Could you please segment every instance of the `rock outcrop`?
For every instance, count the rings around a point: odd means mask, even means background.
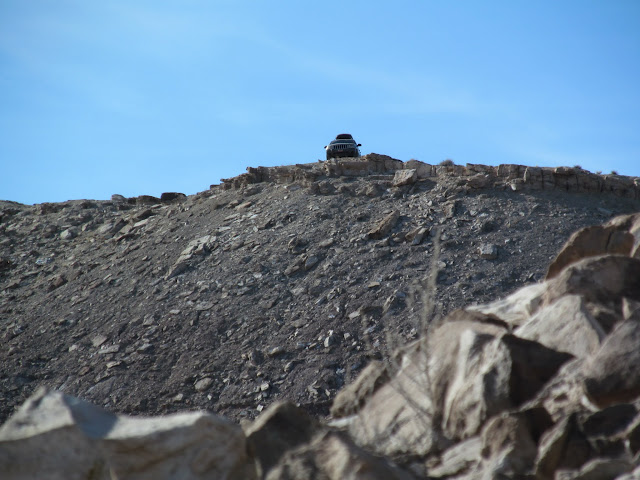
[[[23,405],[19,411],[0,428],[0,477],[7,480],[45,478],[54,480],[127,478],[132,479],[208,479],[213,478],[228,480],[244,478],[250,480],[255,477],[255,470],[246,452],[246,440],[240,427],[227,420],[205,412],[182,413],[164,417],[148,418],[114,415],[91,404],[58,392],[42,389],[37,392]]]
[[[302,182],[309,186],[326,177],[366,177],[390,180],[395,187],[412,185],[420,181],[436,180],[440,181],[449,180],[456,189],[506,188],[514,191],[531,190],[557,190],[565,192],[594,193],[608,193],[625,198],[640,199],[640,178],[623,176],[615,174],[595,174],[578,167],[534,167],[512,164],[502,164],[498,166],[489,166],[476,164],[456,165],[434,165],[414,160],[403,162],[385,155],[372,153],[358,158],[346,158],[332,159],[314,164],[301,164],[283,167],[248,167],[246,173],[236,177],[221,180],[223,188],[241,188],[253,184],[265,182],[284,183]]]
[[[576,248],[576,240],[593,234],[593,227],[575,234],[551,265],[566,264],[554,277],[491,304],[464,308],[449,315],[437,327],[429,326],[424,338],[398,352],[395,373],[363,401],[357,412],[350,411],[343,421],[355,442],[377,453],[400,461],[417,456],[427,460],[413,467],[429,478],[534,478],[613,478],[631,473],[640,460],[640,446],[636,440],[640,423],[640,322],[635,309],[624,305],[636,305],[640,296],[640,260],[629,256],[635,250],[633,241],[625,241],[624,255],[616,248],[612,255],[610,243],[598,240],[587,248]],[[621,239],[634,230],[640,214],[613,220]]]

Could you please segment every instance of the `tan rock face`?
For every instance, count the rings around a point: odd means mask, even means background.
[[[312,442],[286,454],[276,467],[270,471],[266,478],[268,480],[303,480],[312,479],[335,480],[411,480],[415,477],[397,467],[383,458],[377,457],[355,445],[344,436],[336,433],[325,433],[315,437]]]
[[[622,298],[626,297],[636,301],[640,300],[640,260],[624,256],[614,255],[609,256],[589,257],[581,260],[569,266],[549,282],[545,296],[545,303],[549,304],[562,296],[572,294],[581,295],[586,301],[606,304],[610,302],[621,302]]]
[[[384,363],[377,361],[372,361],[362,372],[354,382],[343,388],[334,400],[331,409],[331,414],[335,419],[356,413],[363,406],[365,402],[378,388],[389,380],[389,373]]]
[[[429,393],[430,388],[425,354],[415,344],[400,362],[400,369],[393,378],[375,391],[358,413],[356,418],[349,424],[349,433],[357,444],[379,454],[393,457],[410,454],[415,451],[421,456],[439,448],[440,437],[437,426],[433,424],[434,407]]]
[[[618,403],[632,401],[640,396],[640,322],[633,320],[627,320],[619,324],[605,340],[599,350],[589,358],[584,368],[584,384],[585,392],[591,401],[600,407],[604,407]]]
[[[263,182],[288,183],[299,181],[311,182],[323,176],[363,177],[380,174],[393,175],[396,171],[415,170],[417,179],[422,180],[433,178],[448,179],[455,179],[459,185],[473,189],[490,188],[496,185],[505,187],[514,191],[533,190],[560,190],[564,192],[606,193],[625,198],[634,199],[640,198],[640,178],[614,175],[599,175],[577,168],[560,167],[554,168],[531,167],[512,164],[504,164],[496,167],[476,164],[456,165],[432,165],[416,160],[405,162],[383,155],[372,153],[356,158],[331,159],[317,164],[302,164],[284,167],[269,167],[247,168],[248,172],[237,177],[222,180],[224,189],[242,188],[247,185]]]
[[[403,170],[396,171],[393,181],[393,187],[399,187],[412,184],[416,182],[418,178],[417,171],[414,169],[407,169]]]
[[[254,478],[254,470],[246,454],[245,439],[240,428],[229,421],[204,412],[183,413],[161,417],[134,417],[114,415],[88,403],[60,393],[43,389],[32,396],[13,417],[0,428],[0,477],[7,480],[32,478],[71,479],[95,478],[99,479],[124,478],[135,479],[158,478],[178,478],[191,479],[218,478],[223,479]]]
[[[609,254],[629,255],[632,251],[635,239],[632,233],[624,230],[628,225],[628,221],[621,225],[598,226],[588,227],[575,233],[569,240],[560,253],[551,264],[548,270],[547,279],[554,278],[567,266],[587,257]]]
[[[526,322],[515,330],[514,334],[518,337],[535,341],[555,350],[569,353],[574,356],[584,358],[597,350],[606,335],[605,331],[587,308],[582,298],[576,295],[569,295],[562,297],[552,304],[541,309]]]

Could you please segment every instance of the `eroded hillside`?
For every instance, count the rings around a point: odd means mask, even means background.
[[[525,171],[525,167],[433,167],[371,155],[360,160],[258,169],[193,196],[169,195],[105,201],[86,200],[28,206],[3,201],[0,207],[0,329],[5,344],[0,353],[0,422],[39,385],[50,386],[119,412],[148,414],[202,408],[238,418],[253,417],[277,398],[287,398],[315,413],[325,414],[336,392],[374,358],[385,357],[393,346],[417,338],[422,324],[424,279],[437,268],[436,290],[427,297],[436,307],[435,316],[465,305],[492,300],[542,278],[549,263],[572,232],[584,226],[602,223],[613,216],[640,210],[639,179],[603,177],[571,169]]]

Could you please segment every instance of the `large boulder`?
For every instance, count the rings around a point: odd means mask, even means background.
[[[605,340],[599,350],[589,358],[584,367],[584,385],[585,393],[592,402],[601,408],[617,403],[632,401],[640,396],[640,322],[633,320],[627,320],[619,324]]]
[[[541,309],[526,322],[515,330],[514,334],[518,337],[538,342],[552,349],[569,353],[580,358],[585,357],[597,350],[606,335],[605,330],[592,315],[582,297],[575,295],[569,295],[562,297],[552,304]]]
[[[255,458],[256,468],[259,476],[265,476],[272,467],[277,464],[280,459],[287,451],[306,443],[310,441],[318,426],[316,421],[311,418],[305,411],[288,402],[278,402],[272,405],[251,424],[244,429],[247,437],[248,452]]]
[[[327,480],[412,480],[414,477],[387,460],[376,456],[355,445],[344,435],[333,432],[325,432],[316,436],[313,441],[285,454],[279,462],[266,476],[266,480],[306,480],[310,479]]]
[[[626,297],[635,301],[640,301],[640,259],[619,255],[605,255],[585,258],[569,266],[547,283],[547,287],[544,297],[544,303],[549,304],[564,295],[581,295],[585,301],[607,305],[613,304],[621,305],[622,299]]]
[[[357,413],[367,400],[378,388],[386,383],[389,379],[389,373],[387,368],[383,362],[377,361],[371,361],[354,382],[344,387],[336,396],[331,407],[330,413],[335,418],[343,417]]]
[[[356,443],[380,455],[399,457],[410,455],[425,455],[439,448],[441,437],[433,420],[434,409],[431,398],[425,342],[414,342],[397,355],[396,372],[391,379],[375,390],[355,416],[349,418],[348,428],[350,434]]]
[[[492,318],[506,323],[514,328],[524,324],[543,305],[543,297],[547,289],[546,283],[536,283],[519,289],[515,292],[501,299],[485,304],[473,305],[465,307],[465,311],[477,312]]]
[[[134,417],[110,413],[82,400],[43,388],[38,390],[0,429],[0,478],[7,480],[46,478],[51,480],[92,479],[110,480],[114,478],[139,479],[164,478],[198,479],[213,478],[222,479],[255,478],[255,471],[247,456],[244,436],[240,427],[227,420],[205,412],[182,413],[160,417]]]
[[[584,228],[573,234],[555,259],[548,268],[547,279],[555,277],[566,267],[586,257],[597,256],[607,254],[613,254],[630,255],[634,242],[634,237],[620,225],[609,225],[607,226],[593,226]]]
[[[449,373],[451,379],[445,394],[442,415],[442,428],[448,438],[457,440],[474,436],[489,418],[511,408],[517,407],[534,397],[547,381],[557,372],[561,365],[571,358],[571,355],[546,348],[539,343],[522,339],[509,334],[497,338],[468,329],[460,335],[457,363]]]
[[[625,215],[616,217],[604,225],[593,226],[584,228],[574,233],[548,268],[547,279],[555,277],[566,267],[584,258],[608,254],[620,254],[640,258],[640,213],[630,215]]]

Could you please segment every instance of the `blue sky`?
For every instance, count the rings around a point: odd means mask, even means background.
[[[193,194],[225,178],[243,173],[248,166],[269,166],[313,162],[324,158],[323,147],[338,133],[349,132],[363,145],[362,153],[376,152],[406,161],[413,158],[435,164],[449,157],[457,163],[513,163],[544,166],[579,165],[589,170],[640,176],[640,0],[471,1],[457,0],[339,1],[149,0],[0,0],[0,198],[29,204],[82,198],[107,199],[114,193],[130,196],[176,191]]]

